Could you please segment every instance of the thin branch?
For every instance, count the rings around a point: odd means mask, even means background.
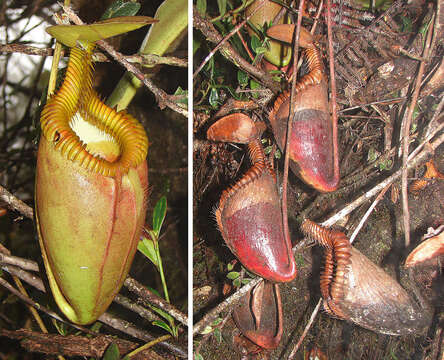
[[[145,66],[160,65],[160,64],[187,68],[189,60],[171,56],[160,56],[153,54],[135,54],[124,56],[131,63],[137,63]],[[0,45],[0,54],[16,53],[20,53],[28,55],[41,56],[54,56],[54,48],[42,48],[21,44],[13,43],[9,44]],[[93,52],[93,61],[98,62],[110,62],[108,56],[101,52]],[[69,52],[62,49],[61,56],[65,57],[69,56]]]
[[[163,320],[161,317],[156,314],[151,310],[143,307],[144,306],[139,305],[132,301],[128,298],[122,295],[118,294],[117,294],[113,301],[114,302],[126,308],[131,311],[136,313],[142,317],[143,318],[151,322],[154,321],[159,321]]]
[[[401,182],[402,180],[401,189],[402,198],[403,218],[405,242],[405,247],[408,248],[410,244],[410,220],[408,202],[408,192],[407,188],[408,184],[407,175],[407,162],[409,151],[410,135],[410,129],[414,111],[419,95],[421,82],[425,69],[425,62],[423,59],[420,63],[411,102],[407,114],[402,121],[401,128],[403,129],[402,148],[402,167]],[[423,58],[428,60],[429,56],[430,44],[434,27],[430,26],[428,32],[426,42],[423,53]],[[431,22],[433,23],[435,17],[433,14]]]
[[[245,19],[230,31],[217,45],[205,58],[193,74],[193,78],[195,78],[207,63],[223,45],[227,43],[230,38],[235,34],[239,32],[239,31],[256,12],[264,6],[265,2],[263,2]]]
[[[307,324],[304,330],[297,343],[290,354],[288,358],[289,360],[293,359],[301,345],[312,325],[320,309],[322,302],[322,298],[320,298]]]
[[[227,298],[214,308],[205,314],[205,316],[193,326],[193,334],[195,335],[199,334],[217,318],[221,312],[225,311],[229,307],[233,306],[249,291],[263,280],[262,278],[255,278],[245,285],[238,290],[233,294]]]
[[[227,60],[231,62],[237,67],[249,74],[275,93],[280,92],[280,85],[274,81],[272,77],[264,71],[251,64],[241,57],[233,47],[226,41],[221,47],[220,52]],[[223,39],[221,35],[216,30],[212,24],[201,16],[195,7],[193,10],[193,26],[199,30],[207,39],[209,41],[215,44],[221,43]]]
[[[14,331],[0,329],[0,336],[4,336],[13,339],[20,340],[21,344],[27,351],[43,353],[50,355],[55,355],[62,354],[68,356],[76,356],[102,358],[104,353],[111,343],[116,344],[119,350],[119,353],[124,355],[140,346],[136,343],[132,342],[107,335],[100,335],[90,338],[84,336],[70,335],[65,336],[52,334],[43,334],[23,329]],[[130,358],[133,360],[151,359],[156,360],[161,360],[165,358],[150,350],[146,350]]]
[[[2,286],[14,295],[18,297],[20,300],[36,309],[45,313],[51,317],[57,320],[73,327],[86,333],[94,335],[94,333],[88,329],[78,325],[69,322],[61,318],[58,314],[47,308],[39,304],[27,296],[26,296],[16,289],[8,282],[4,278],[0,277],[0,285]]]
[[[139,301],[148,306],[153,305],[165,311],[173,317],[184,325],[188,327],[188,319],[187,315],[183,313],[172,305],[156,295],[150,291],[143,285],[136,281],[135,279],[129,277],[125,280],[124,285],[127,289],[135,294],[139,297]]]
[[[349,239],[350,243],[353,243],[357,235],[362,228],[366,221],[382,198],[383,198],[385,194],[390,187],[392,185],[388,184],[390,185],[385,186],[381,192],[378,195],[361,219],[358,225],[353,232]]]
[[[0,186],[0,201],[4,202],[10,209],[18,211],[18,212],[27,217],[32,219],[33,217],[33,209],[25,203],[13,195],[7,190],[4,187]]]
[[[100,316],[98,320],[107,325],[111,327],[129,335],[135,338],[148,342],[155,340],[157,338],[145,331],[138,328],[131,323],[127,321],[114,316],[108,313],[105,313]],[[187,351],[169,341],[163,341],[157,344],[167,350],[182,358],[187,358]]]
[[[37,263],[31,260],[26,259],[14,256],[1,253],[0,254],[0,264],[2,264],[13,265],[21,268],[22,269],[30,271],[39,272],[39,268]]]

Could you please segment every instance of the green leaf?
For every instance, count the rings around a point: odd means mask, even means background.
[[[256,50],[257,48],[262,46],[262,43],[258,37],[253,35],[251,38],[251,47],[254,52],[257,53]]]
[[[296,263],[299,267],[301,267],[305,266],[305,261],[302,255],[302,254],[299,253],[295,255],[295,259]]]
[[[172,323],[174,322],[174,318],[169,314],[163,310],[158,308],[154,306],[150,306],[151,309],[159,315],[165,319],[170,323]],[[157,292],[156,296],[158,294]],[[159,295],[160,297],[160,294]]]
[[[219,94],[216,88],[212,88],[210,92],[209,99],[209,103],[213,108],[217,108],[219,105],[220,100],[219,95]]]
[[[215,337],[219,344],[220,343],[222,342],[222,336],[221,332],[219,328],[215,328],[213,333]]]
[[[380,155],[381,154],[377,151],[372,147],[371,147],[368,152],[367,158],[368,162],[374,162]]]
[[[389,170],[392,168],[393,164],[393,163],[391,159],[386,159],[388,160],[382,161],[379,165],[379,167],[380,171]]]
[[[227,275],[227,278],[231,280],[237,279],[239,276],[240,275],[239,272],[231,271],[233,272],[229,272]]]
[[[207,4],[206,0],[197,0],[196,4],[196,8],[197,10],[202,16],[205,15],[207,8]]]
[[[253,80],[250,80],[250,89],[252,90],[259,89],[261,87],[259,83]],[[253,97],[258,98],[259,96],[259,94],[255,92],[252,93]]]
[[[141,241],[139,241],[137,249],[144,255],[157,267],[158,267],[157,257],[153,240],[143,237]]]
[[[240,278],[237,278],[233,280],[233,286],[238,287],[242,286],[241,285],[241,281]]]
[[[153,18],[144,16],[132,16],[128,17],[123,17],[113,18],[88,25],[57,25],[48,27],[46,30],[49,34],[63,44],[69,47],[74,47],[78,41],[94,42],[131,31],[135,30],[152,23],[156,22],[157,20]]]
[[[172,335],[174,335],[173,332],[173,331],[170,326],[166,323],[162,321],[156,320],[151,323],[154,325],[162,328]]]
[[[64,336],[68,335],[69,333],[69,332],[65,324],[56,320],[54,320],[53,323],[59,333],[60,334]]]
[[[118,347],[115,343],[111,343],[107,348],[102,358],[102,360],[118,360],[120,359],[120,355]]]
[[[167,200],[165,196],[162,196],[156,204],[153,213],[153,230],[156,234],[158,236],[166,215],[167,205]]]
[[[185,90],[183,89],[179,86],[176,90],[174,94],[174,95],[179,96],[184,96],[176,100],[176,103],[188,104],[188,90]]]
[[[221,16],[225,15],[227,7],[227,1],[225,0],[217,0],[220,16]]]
[[[194,360],[204,360],[203,356],[202,355],[198,353],[199,354],[194,354]]]
[[[234,266],[232,263],[228,263],[227,267],[228,271],[233,271],[231,270],[235,267]]]
[[[115,17],[132,16],[136,15],[139,10],[141,6],[138,2],[120,0],[116,0],[115,2],[111,4],[101,17],[101,20],[104,20]]]
[[[244,72],[240,70],[238,70],[237,74],[237,78],[240,86],[243,87],[247,86],[248,84],[249,79],[247,74]]]
[[[162,298],[162,296],[159,291],[149,286],[146,286],[146,288],[157,296]]]
[[[91,326],[90,330],[94,332],[99,332],[100,328],[102,327],[102,323],[98,321],[97,321]]]

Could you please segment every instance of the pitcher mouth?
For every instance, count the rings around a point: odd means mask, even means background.
[[[92,88],[92,62],[91,57],[92,45],[85,50],[73,47],[63,84],[57,93],[48,102],[41,114],[41,126],[43,135],[65,158],[78,164],[85,169],[109,177],[114,177],[118,174],[123,175],[128,173],[130,167],[135,168],[146,158],[148,150],[148,139],[143,127],[135,118],[123,111],[118,112],[104,104],[98,97]]]
[[[86,150],[96,157],[97,155],[100,159],[104,159],[112,163],[117,161],[121,154],[121,150],[119,145],[113,136],[95,126],[90,122],[84,119],[84,117],[79,111],[74,114],[69,123],[70,127],[79,138],[82,143],[86,145]]]

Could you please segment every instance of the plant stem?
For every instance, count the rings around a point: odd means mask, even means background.
[[[142,351],[147,349],[155,345],[160,342],[164,341],[172,337],[170,336],[172,335],[165,335],[149,342],[138,348],[134,350],[125,356],[131,357]]]
[[[170,302],[169,295],[168,293],[167,286],[164,274],[161,256],[160,257],[160,252],[158,240],[157,236],[156,235],[153,239],[154,241],[157,259],[158,267],[162,283],[165,299],[169,304]]]

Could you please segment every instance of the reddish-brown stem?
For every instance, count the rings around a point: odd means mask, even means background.
[[[284,170],[282,188],[282,206],[283,228],[284,237],[289,244],[291,244],[288,221],[287,193],[288,189],[288,174],[290,155],[290,143],[293,119],[295,111],[295,107],[292,101],[290,101],[289,117],[287,125],[287,134],[285,148]],[[296,92],[296,86],[297,75],[296,77],[297,70],[299,42],[300,30],[302,22],[302,12],[304,4],[304,0],[301,0],[299,7],[295,38],[295,42],[293,48],[294,59],[293,60],[293,74],[295,74],[292,85],[292,90],[290,100],[294,99]]]
[[[334,179],[339,179],[339,160],[338,149],[337,142],[338,144],[337,127],[338,118],[337,113],[336,90],[335,74],[334,65],[334,58],[333,39],[331,15],[331,0],[327,0],[327,25],[328,45],[329,61],[330,79],[331,101],[332,130],[333,144],[334,173]]]

